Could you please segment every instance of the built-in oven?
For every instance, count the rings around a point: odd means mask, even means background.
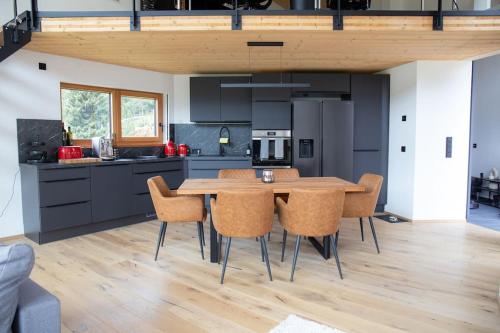
[[[253,154],[252,161],[253,168],[290,168],[292,164],[292,143],[291,130],[252,130],[252,150]]]

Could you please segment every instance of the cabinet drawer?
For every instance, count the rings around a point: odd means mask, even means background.
[[[177,170],[181,170],[183,169],[183,165],[182,161],[173,161],[169,162],[148,163],[138,164],[134,164],[133,167],[133,172],[136,173],[146,173],[166,171]]]
[[[77,180],[72,180],[48,182],[40,182],[40,206],[43,207],[60,205],[90,201],[90,179],[75,179]]]
[[[72,227],[80,226],[91,223],[91,206],[90,202],[86,202],[82,203],[72,204],[67,205],[52,207],[41,208],[41,232],[45,232]]]
[[[238,160],[222,159],[220,160],[202,160],[204,161],[190,160],[189,163],[189,169],[195,170],[226,169],[239,169],[252,168],[251,161],[249,160]]]
[[[74,179],[89,178],[90,176],[90,171],[89,167],[71,167],[69,168],[51,169],[43,170],[39,170],[39,181],[54,181]]]
[[[182,183],[184,179],[184,174],[182,170],[178,170],[172,171],[163,172],[134,174],[133,181],[133,190],[135,194],[149,193],[149,189],[147,183],[147,179],[155,176],[159,176],[163,177],[170,189],[177,189]]]
[[[151,194],[147,193],[145,194],[141,194],[135,195],[134,200],[134,211],[136,215],[146,214],[155,212],[154,206],[150,195]]]

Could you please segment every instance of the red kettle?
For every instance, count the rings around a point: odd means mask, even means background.
[[[179,144],[178,148],[178,152],[179,156],[184,157],[188,155],[189,148],[188,145],[184,144]]]
[[[173,140],[169,140],[165,146],[165,155],[169,157],[175,156],[177,151],[176,146]]]

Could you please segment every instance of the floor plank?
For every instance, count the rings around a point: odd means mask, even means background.
[[[280,262],[282,232],[279,223],[275,222],[269,249],[274,281],[268,281],[266,269],[260,258],[260,245],[253,239],[233,240],[224,286],[219,285],[220,266],[201,260],[195,224],[173,224],[168,227],[165,247],[160,249],[159,259],[156,263],[153,258],[159,222],[149,222],[60,241],[39,246],[26,239],[21,240],[34,246],[37,259],[31,278],[59,297],[62,303],[62,331],[84,332],[266,332],[292,313],[350,332],[500,332],[500,312],[497,298],[500,278],[500,233],[470,224],[426,222],[391,224],[375,219],[381,250],[380,256],[376,252],[369,228],[365,228],[365,242],[361,242],[358,223],[354,220],[342,221],[339,251],[345,280],[340,280],[334,260],[324,261],[308,242],[303,242],[297,265],[294,283],[288,282],[295,236],[289,235],[284,263]]]

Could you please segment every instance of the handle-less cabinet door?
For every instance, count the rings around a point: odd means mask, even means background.
[[[292,83],[309,83],[311,87],[305,88],[293,88],[293,91],[297,93],[304,92],[320,92],[343,93],[350,93],[350,74],[346,73],[292,73]]]
[[[320,102],[312,101],[295,101],[293,104],[293,147],[294,151],[293,160],[294,167],[298,168],[301,176],[310,177],[320,176],[321,168],[321,146],[320,123],[320,114],[321,106]]]
[[[220,121],[237,122],[250,122],[252,119],[252,88],[220,88]],[[251,79],[251,77],[223,77],[219,79],[221,83],[248,83]]]
[[[220,91],[220,77],[190,77],[190,120],[193,122],[219,122],[221,118]]]
[[[132,165],[109,165],[95,166],[91,168],[92,204],[92,222],[98,222],[126,217],[133,215],[133,188]]]
[[[353,138],[354,110],[353,103],[349,101],[331,100],[323,100],[322,117],[322,176],[327,177],[337,177],[351,181],[353,180]]]
[[[291,130],[291,106],[290,102],[254,102],[252,105],[252,129],[263,130]]]
[[[352,74],[352,92],[351,97],[354,102],[355,117],[354,121],[354,150],[382,150],[387,143],[388,132],[389,96],[389,75],[384,75]]]
[[[254,102],[271,101],[282,101],[286,102],[290,101],[291,93],[291,88],[266,88],[252,88],[252,99]],[[259,74],[254,74],[252,78],[252,83],[290,83],[291,77],[291,73],[261,73]]]

